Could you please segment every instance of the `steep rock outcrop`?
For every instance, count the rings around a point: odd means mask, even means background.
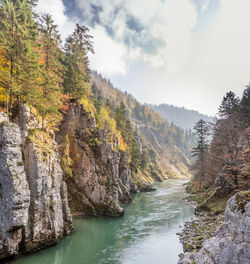
[[[2,122],[0,126],[0,259],[5,257],[17,255],[21,249],[24,235],[24,230],[27,225],[29,216],[30,192],[25,172],[20,145],[21,145],[21,134],[17,125],[7,122]]]
[[[22,130],[15,124],[6,121],[1,123],[0,128],[0,231],[0,258],[6,258],[29,252],[38,250],[58,242],[67,234],[73,231],[72,222],[72,216],[68,206],[67,189],[63,177],[57,146],[52,133],[45,132],[39,128],[39,122],[28,107],[22,106],[19,119],[19,124]]]
[[[68,137],[70,148],[70,157],[73,162],[72,169],[73,175],[67,178],[67,182],[69,193],[69,201],[71,209],[76,213],[82,213],[94,215],[100,214],[114,216],[119,216],[124,214],[124,210],[121,206],[121,202],[128,202],[132,199],[131,194],[138,191],[137,186],[133,183],[130,170],[129,169],[125,152],[113,150],[111,144],[107,143],[107,139],[108,133],[105,129],[97,130],[95,120],[89,113],[85,111],[82,105],[76,104],[71,104],[67,113],[59,128],[60,133],[57,134],[56,139],[58,143],[61,156],[63,157]]]
[[[67,202],[67,192],[63,181],[63,177],[55,142],[48,142],[43,140],[43,136],[41,134],[32,135],[37,138],[33,143],[28,137],[24,148],[25,164],[25,169],[30,189],[31,195],[29,211],[29,220],[25,230],[25,248],[29,251],[53,244],[59,242],[64,235],[70,233],[72,219]],[[43,148],[36,141],[37,139],[41,140],[41,144],[45,144],[49,145],[49,153],[44,152]]]
[[[237,194],[230,199],[227,204],[224,216],[224,224],[219,227],[216,231],[214,237],[210,238],[212,239],[205,240],[200,251],[196,253],[190,253],[190,252],[183,254],[178,264],[186,264],[190,263],[203,264],[224,264],[228,263],[233,264],[248,264],[250,257],[250,191],[247,192],[242,192]]]
[[[120,156],[119,157],[119,166],[118,164],[119,172],[118,183],[119,189],[118,187],[119,196],[119,200],[124,203],[127,203],[131,201],[133,199],[132,198],[131,194],[134,193],[138,192],[138,188],[136,184],[131,181],[131,172],[129,168],[128,167],[128,162],[126,153],[122,151],[119,151]]]
[[[57,144],[55,140],[53,131],[46,132],[42,130],[42,123],[36,115],[36,112],[33,113],[29,107],[22,105],[19,117],[19,124],[21,128],[23,145],[23,149],[25,165],[25,169],[31,194],[29,213],[29,219],[28,224],[25,230],[25,246],[28,251],[34,250],[54,244],[60,241],[65,234],[69,234],[73,229],[72,224],[72,216],[68,206],[66,185],[63,179],[63,173],[60,164],[60,158],[57,149]]]

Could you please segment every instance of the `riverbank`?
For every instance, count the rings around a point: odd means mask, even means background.
[[[210,203],[209,206],[204,206],[206,202],[211,194],[211,190],[206,190],[202,193],[197,191],[193,188],[191,183],[187,183],[185,189],[185,197],[184,199],[185,203],[194,208],[196,218],[186,222],[185,223],[181,232],[177,234],[183,247],[183,252],[186,253],[186,257],[190,253],[198,252],[202,247],[204,241],[213,237],[217,228],[224,223],[224,216],[223,214],[226,203],[227,202],[223,200],[219,205],[215,203]],[[180,259],[183,259],[184,253],[180,254]],[[187,262],[185,263],[193,263],[191,261]]]
[[[218,215],[220,216],[213,216],[215,217],[207,216],[201,216],[196,219],[189,221],[184,224],[184,227],[181,233],[177,233],[180,237],[180,242],[182,243],[184,252],[197,252],[202,247],[202,243],[207,239],[211,238],[214,234],[218,226],[220,226],[223,222],[223,215]]]
[[[215,200],[211,198],[215,196],[207,196],[201,193],[193,191],[189,184],[186,188],[186,196],[185,200],[190,204],[191,203],[195,208],[196,219],[185,223],[181,233],[179,233],[180,240],[183,246],[184,253],[179,255],[180,258],[178,264],[196,264],[213,263],[220,264],[224,263],[241,264],[248,264],[250,257],[250,191],[243,191],[237,193],[228,199],[227,198]],[[222,206],[225,199],[225,210],[221,214]],[[199,198],[203,198],[200,203],[197,202]]]
[[[228,200],[224,214],[222,223],[218,223],[218,226],[211,238],[207,239],[203,242],[201,248],[199,244],[197,248],[187,248],[186,252],[180,255],[180,259],[178,264],[208,264],[212,263],[221,264],[227,263],[234,264],[248,264],[250,257],[250,191],[242,191],[237,193]],[[190,233],[195,232],[202,229],[199,222],[197,222],[198,229],[191,225],[191,229],[186,229],[187,236],[191,244]],[[214,222],[206,222],[208,226],[211,225],[212,229],[215,225]],[[215,220],[218,220],[218,215]]]

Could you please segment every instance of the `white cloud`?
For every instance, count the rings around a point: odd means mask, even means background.
[[[129,55],[131,59],[141,59],[155,68],[161,67],[165,67],[169,70],[178,71],[185,63],[189,54],[192,42],[191,29],[196,25],[197,16],[195,6],[188,0],[170,0],[166,1],[156,0],[125,0],[127,1],[117,0],[113,1],[109,0],[105,1],[99,0],[76,0],[77,6],[82,12],[82,17],[88,21],[94,17],[94,10],[91,5],[100,6],[99,19],[99,24],[113,30],[113,40],[119,42],[124,41],[130,51]],[[138,23],[142,28],[141,30],[136,30],[128,26],[128,21],[133,16],[134,23]]]
[[[250,80],[249,70],[250,60],[250,54],[249,50],[250,44],[250,24],[248,23],[249,17],[248,10],[250,10],[250,1],[246,0],[235,1],[233,0],[221,0],[221,9],[217,19],[210,31],[206,32],[200,32],[194,43],[188,66],[189,70],[186,69],[186,72],[191,72],[191,78],[198,78],[200,85],[205,90],[205,89],[213,91],[216,95],[220,94],[219,99],[220,101],[224,93],[230,89],[234,90],[239,94],[241,93],[243,88]]]
[[[219,105],[223,95],[230,89],[240,94],[245,86],[250,80],[249,74],[250,56],[250,25],[249,20],[250,0],[219,0],[220,5],[215,6],[215,1],[205,0],[93,0],[74,0],[77,11],[82,13],[79,19],[82,23],[91,25],[97,14],[92,5],[99,7],[98,19],[91,30],[93,35],[96,54],[90,56],[90,66],[116,81],[117,86],[127,89],[142,101],[156,103],[167,102],[197,109],[206,113],[214,113]],[[62,0],[40,0],[38,7],[39,10],[50,12],[60,26],[60,31],[64,36],[72,31],[74,24],[64,15],[64,8]],[[139,64],[141,68],[137,70]]]
[[[110,77],[114,74],[126,74],[126,65],[125,61],[126,55],[126,51],[125,46],[113,40],[107,33],[105,29],[102,26],[98,25],[91,29],[91,33],[94,37],[94,46],[95,54],[89,54],[90,62],[90,66],[94,69],[101,73]]]
[[[75,26],[75,23],[70,20],[65,14],[65,7],[62,0],[52,0],[54,1],[48,0],[40,0],[36,6],[36,10],[40,13],[49,13],[53,18],[53,19],[58,26],[60,32],[63,40],[70,34],[71,34]]]
[[[94,28],[90,28],[91,33],[94,37],[94,44],[95,54],[89,54],[90,64],[91,67],[106,75],[111,76],[114,74],[126,74],[126,65],[125,61],[126,55],[126,46],[113,39],[109,36],[104,28],[100,25],[96,25]],[[36,10],[41,13],[45,12],[51,14],[55,22],[58,26],[63,39],[73,32],[75,25],[76,24],[65,15],[65,7],[62,0],[40,0],[37,5]],[[125,24],[121,28],[122,18],[119,22],[119,16],[113,23],[114,30],[122,37],[124,33],[123,30],[125,30]],[[90,3],[101,3],[101,1],[93,1],[81,2],[80,1],[81,7],[85,7],[90,18],[91,16],[91,10]],[[111,1],[110,0],[110,5],[112,8]],[[109,13],[113,11],[108,11]],[[120,1],[116,1],[117,3]]]

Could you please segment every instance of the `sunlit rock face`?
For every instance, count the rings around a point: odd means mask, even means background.
[[[52,134],[39,130],[38,122],[28,107],[24,106],[20,113],[19,124],[22,130],[15,124],[5,121],[0,124],[0,258],[6,258],[32,251],[38,250],[58,242],[67,234],[73,231],[72,224],[72,218],[70,210],[68,206],[67,189],[65,182],[63,180],[63,175],[57,150],[57,144],[54,139]]]
[[[82,105],[72,104],[59,127],[59,131],[56,137],[59,147],[59,151],[63,157],[66,142],[65,140],[67,135],[70,146],[70,157],[73,162],[72,168],[73,176],[67,178],[67,182],[70,199],[70,206],[73,212],[95,215],[104,214],[102,215],[119,216],[125,214],[120,202],[129,202],[132,198],[131,194],[138,191],[137,187],[131,180],[131,173],[129,169],[126,154],[121,151],[115,151],[112,147],[112,143],[117,144],[114,142],[107,142],[108,131],[104,129],[97,130],[95,120],[89,113],[85,111]],[[113,141],[117,140],[114,137]]]
[[[224,216],[224,224],[218,228],[214,235],[211,239],[205,240],[199,252],[195,253],[187,253],[183,254],[178,264],[186,264],[190,263],[203,264],[205,263],[210,264],[210,263],[223,264],[227,263],[234,264],[248,264],[250,257],[250,192],[248,191],[246,192],[242,192],[237,194],[230,199],[227,204]]]

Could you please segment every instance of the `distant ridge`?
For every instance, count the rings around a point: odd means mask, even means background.
[[[202,119],[209,122],[213,121],[213,117],[202,114],[195,110],[190,110],[183,107],[177,107],[172,105],[166,104],[161,104],[159,105],[149,105],[153,110],[161,115],[163,119],[173,123],[178,126],[184,129],[191,129],[195,126],[194,125],[198,120]]]

